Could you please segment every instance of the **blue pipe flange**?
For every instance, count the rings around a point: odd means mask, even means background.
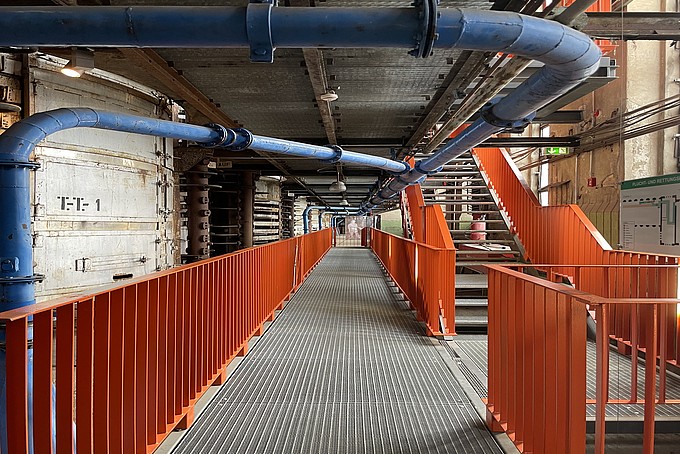
[[[493,112],[493,106],[500,100],[496,99],[486,104],[481,110],[480,117],[487,123],[494,126],[502,128],[508,132],[517,133],[521,133],[532,122],[536,115],[536,112],[532,112],[531,114],[524,118],[516,120],[507,120],[497,117]]]
[[[404,164],[405,168],[403,171],[399,172],[391,172],[394,176],[403,175],[410,172],[411,170],[410,165],[406,162],[402,160],[397,160],[397,162]]]
[[[0,167],[13,167],[17,168],[21,167],[26,168],[33,170],[40,168],[40,164],[36,162],[30,161],[26,161],[22,162],[18,161],[0,161]]]
[[[251,0],[247,8],[246,17],[246,26],[248,39],[250,47],[250,58],[251,62],[256,62],[273,63],[274,53],[271,24],[271,12],[276,0]]]
[[[343,152],[344,151],[341,147],[337,145],[332,145],[330,144],[325,146],[335,151],[335,156],[329,159],[324,160],[322,161],[330,164],[334,164],[341,161]]]
[[[250,147],[253,142],[254,138],[252,133],[248,129],[242,128],[235,128],[231,130],[238,138],[239,136],[245,139],[244,143],[240,144],[237,144],[238,140],[234,139],[231,144],[230,144],[225,147],[232,151],[241,151],[246,149]]]
[[[421,162],[423,161],[418,161],[413,169],[417,172],[427,177],[427,176],[431,176],[436,174],[443,170],[443,166],[441,166],[433,170],[429,171],[423,170],[421,167]]]
[[[412,5],[420,9],[419,15],[420,21],[420,29],[414,37],[416,41],[416,48],[408,53],[417,58],[426,58],[432,55],[435,41],[438,39],[437,26],[437,20],[439,16],[437,9],[439,0],[415,0]]]
[[[203,126],[214,130],[219,133],[220,137],[214,141],[208,142],[199,142],[199,145],[206,148],[211,148],[218,147],[229,146],[234,139],[234,134],[230,130],[223,126],[219,124],[214,123],[210,123]]]
[[[41,274],[35,274],[31,276],[21,276],[17,277],[9,276],[0,277],[0,286],[6,285],[21,284],[31,284],[37,282],[41,282],[45,280],[45,275]]]

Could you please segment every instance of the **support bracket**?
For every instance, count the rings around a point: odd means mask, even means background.
[[[329,159],[323,161],[330,164],[334,164],[340,162],[342,158],[343,150],[340,146],[330,144],[325,146],[335,151],[335,156]]]
[[[272,9],[276,4],[276,0],[251,0],[247,8],[246,17],[246,22],[247,34],[250,46],[250,58],[251,62],[273,63],[274,53],[271,25],[271,13]]]

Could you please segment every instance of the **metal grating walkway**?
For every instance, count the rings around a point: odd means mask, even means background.
[[[368,249],[333,249],[320,263],[180,442],[173,453],[467,453],[501,452],[460,386],[404,302],[396,298],[373,255]]]

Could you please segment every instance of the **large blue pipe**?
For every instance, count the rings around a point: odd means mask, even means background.
[[[0,46],[65,46],[163,47],[251,47],[251,54],[263,50],[256,47],[302,47],[362,48],[369,47],[418,48],[425,33],[421,11],[415,8],[279,8],[252,4],[246,7],[0,7]],[[485,115],[432,156],[418,163],[416,168],[407,172],[394,169],[385,162],[385,170],[404,174],[386,182],[362,207],[367,210],[391,198],[408,185],[416,183],[445,163],[499,131],[520,128],[530,120],[536,110],[582,82],[597,69],[601,53],[588,36],[556,22],[509,12],[451,9],[440,9],[437,20],[434,47],[511,53],[544,62],[545,66],[498,103],[485,111]],[[182,29],[182,34],[167,34],[166,29]],[[305,150],[308,156],[315,155],[315,150]]]

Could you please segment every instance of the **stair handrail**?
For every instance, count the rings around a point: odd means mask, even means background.
[[[526,249],[528,259],[535,263],[597,265],[620,263],[630,263],[634,256],[643,256],[662,264],[678,264],[679,257],[669,255],[619,250],[613,249],[578,205],[573,204],[553,206],[541,206],[506,150],[495,148],[475,148],[472,152],[488,185],[496,194],[499,201],[499,208],[505,212],[510,222],[511,231],[517,235]],[[550,232],[552,238],[548,238],[545,232]],[[555,237],[562,241],[552,241]]]

